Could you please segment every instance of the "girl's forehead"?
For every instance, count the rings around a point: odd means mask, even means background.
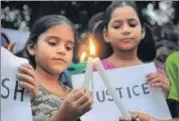
[[[66,24],[58,24],[60,25],[55,25],[49,28],[46,32],[47,33],[59,33],[57,34],[61,33],[72,34],[73,36],[73,31],[72,27]]]
[[[131,6],[127,6],[125,7],[119,7],[117,8],[112,12],[111,19],[119,19],[123,20],[127,19],[136,18],[137,20],[138,16],[137,13],[134,8],[130,7]]]
[[[41,37],[53,36],[59,38],[67,40],[74,40],[74,32],[72,28],[73,27],[68,26],[70,25],[63,24],[59,24],[61,25],[56,25],[52,27],[51,27],[44,33],[43,33]]]

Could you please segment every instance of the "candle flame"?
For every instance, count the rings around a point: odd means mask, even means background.
[[[80,63],[84,62],[87,56],[87,53],[85,52],[83,52],[80,58]]]
[[[90,39],[90,56],[95,56],[95,47],[93,42],[91,38]]]

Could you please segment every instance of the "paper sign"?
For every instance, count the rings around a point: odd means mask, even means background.
[[[112,85],[116,91],[117,95],[119,96],[126,108],[130,111],[141,111],[158,118],[167,119],[171,118],[171,114],[170,113],[163,93],[161,89],[159,88],[154,88],[150,87],[146,80],[145,75],[156,71],[155,65],[152,63],[148,63],[150,64],[145,64],[118,69],[106,70],[109,77]],[[100,77],[97,71],[93,73],[94,81],[94,102],[92,110],[81,117],[82,121],[119,121],[119,119],[121,115],[116,106],[108,91]],[[81,88],[84,80],[84,74],[80,74],[79,75],[75,75],[72,77],[73,87],[75,88]]]
[[[25,89],[20,87],[17,78],[16,80],[16,76],[18,68],[21,64],[27,63],[29,62],[25,59],[19,58],[10,53],[9,51],[2,47],[1,48],[1,121],[32,121],[32,114],[30,101],[30,97]]]

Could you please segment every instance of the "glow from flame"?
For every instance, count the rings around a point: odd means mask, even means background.
[[[87,56],[87,53],[85,52],[83,52],[80,58],[80,63],[84,62]]]
[[[91,38],[90,39],[90,56],[95,56],[95,47],[93,42]]]

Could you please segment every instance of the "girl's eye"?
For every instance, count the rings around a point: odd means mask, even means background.
[[[47,43],[51,46],[54,46],[58,43],[54,42],[49,42]]]
[[[66,49],[69,51],[73,49],[73,46],[69,45],[70,46],[66,46]]]
[[[115,29],[119,29],[121,27],[118,25],[112,27]]]
[[[122,25],[122,23],[120,22],[114,22],[112,25],[113,28],[116,29],[120,29]]]
[[[138,23],[137,22],[136,20],[130,20],[129,22],[129,26],[134,27],[136,27]]]

